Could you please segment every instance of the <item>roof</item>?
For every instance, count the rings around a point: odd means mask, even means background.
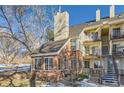
[[[78,24],[73,26],[70,26],[69,34],[69,38],[70,37],[80,36],[78,35],[82,32],[83,28],[91,26],[103,24],[104,21],[110,21],[108,22],[114,21],[120,19],[124,19],[124,13],[121,13],[121,14],[114,16],[116,17],[110,18],[109,17],[109,16],[101,18],[100,21],[93,20],[85,22],[85,23]]]
[[[106,17],[100,19],[100,21],[93,20],[80,24],[79,24],[72,26],[69,27],[69,38],[70,38],[74,37],[79,36],[80,33],[82,32],[83,28],[91,26],[103,24],[104,21],[109,21],[109,22],[119,19],[124,19],[124,13],[122,14],[120,14],[112,18]],[[41,47],[33,52],[33,54],[38,54],[39,53],[44,54],[49,53],[53,53],[57,52],[64,46],[68,39],[63,39],[65,40],[55,41],[50,41],[41,46]]]
[[[54,41],[50,41],[42,45],[39,49],[35,50],[32,54],[43,53],[54,53],[59,51],[68,40],[69,39],[63,39],[65,40]]]
[[[84,27],[84,24],[80,24],[72,26],[69,28],[69,37],[72,37],[79,36],[79,35],[82,31]]]

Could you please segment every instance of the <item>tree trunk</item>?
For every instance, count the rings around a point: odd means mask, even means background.
[[[36,87],[36,72],[34,71],[32,71],[30,81],[30,87]]]

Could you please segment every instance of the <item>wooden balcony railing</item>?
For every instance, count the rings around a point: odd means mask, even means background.
[[[119,39],[124,38],[124,35],[115,35],[110,37],[112,38],[110,39]]]
[[[98,41],[102,39],[99,37],[95,37],[93,38],[87,38],[86,41]]]

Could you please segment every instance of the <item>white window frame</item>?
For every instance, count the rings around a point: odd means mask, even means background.
[[[37,70],[42,70],[40,69],[36,69],[36,60],[40,60],[41,62],[41,57],[36,57],[35,60],[35,64],[34,69]]]
[[[44,62],[45,66],[44,64],[44,70],[47,71],[52,71],[54,67],[53,63],[53,59],[55,58],[51,57],[44,57]],[[45,59],[47,58],[52,58],[52,65],[53,65],[52,69],[49,69],[49,65],[48,65],[48,69],[46,69],[46,64]],[[49,64],[49,62],[47,63]]]

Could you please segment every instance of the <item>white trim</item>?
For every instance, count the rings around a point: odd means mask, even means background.
[[[109,25],[116,23],[123,22],[124,20],[124,19],[115,19],[117,20],[109,21],[103,21],[102,23],[95,25],[84,27],[83,30],[87,30],[94,29],[100,26]]]
[[[61,51],[67,44],[70,40],[70,37],[66,42],[60,49],[57,53],[59,54]]]
[[[113,24],[117,23],[122,22],[124,21],[124,19],[119,19],[109,22],[110,25]]]
[[[55,58],[52,56],[47,56],[49,57],[44,57],[44,59],[47,58]]]
[[[36,69],[37,65],[36,59],[39,63],[39,59],[41,64],[41,60],[43,60],[39,57],[37,57],[33,60],[35,61],[34,64],[34,70],[38,71],[37,70],[39,71],[41,68],[41,67],[40,65],[40,69]]]
[[[55,58],[51,57],[45,57],[44,60],[44,70],[48,71],[52,71],[53,69],[54,67],[53,63],[54,65],[53,59]],[[46,64],[45,59],[47,58],[51,58],[52,60],[52,70],[50,68],[49,70],[49,66],[50,62],[48,61],[48,70],[46,70],[45,66],[46,68]]]
[[[33,57],[38,56],[44,56],[53,55],[57,55],[59,53],[55,52],[52,52],[54,53],[42,53],[34,54],[30,55]]]
[[[35,59],[41,59],[41,57],[35,57]]]

